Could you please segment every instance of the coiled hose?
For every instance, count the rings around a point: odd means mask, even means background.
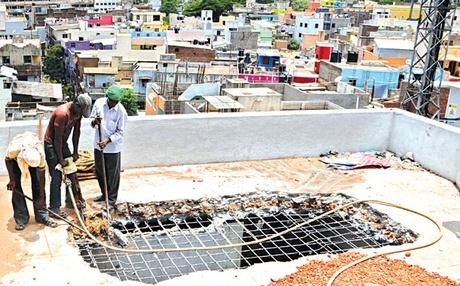
[[[314,218],[291,227],[285,230],[267,237],[246,242],[211,246],[187,247],[183,248],[139,249],[126,249],[113,246],[102,241],[95,237],[87,228],[78,210],[75,199],[72,192],[70,192],[72,202],[77,217],[85,233],[95,242],[101,246],[116,251],[131,253],[154,253],[167,252],[190,251],[200,251],[233,248],[257,244],[282,236],[329,215],[352,206],[367,203],[376,204],[400,209],[417,215],[425,218],[434,224],[439,232],[433,240],[418,245],[410,246],[405,246],[390,250],[385,251],[362,258],[347,265],[341,268],[334,273],[328,281],[327,286],[332,286],[339,275],[348,269],[360,263],[376,257],[386,255],[409,251],[420,249],[430,246],[438,242],[443,236],[441,224],[437,221],[426,214],[397,204],[381,200],[369,199],[358,200],[348,203],[326,212]]]

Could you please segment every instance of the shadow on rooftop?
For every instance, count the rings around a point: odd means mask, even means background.
[[[448,222],[443,222],[443,227],[444,227],[450,231],[454,233],[455,236],[459,239],[460,239],[460,221],[446,221]]]

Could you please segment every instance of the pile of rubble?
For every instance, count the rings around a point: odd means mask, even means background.
[[[459,286],[460,284],[436,273],[430,273],[418,266],[410,265],[402,260],[390,259],[386,257],[378,257],[359,264],[347,270],[340,275],[335,282],[333,286],[368,285],[385,285],[402,286],[413,285],[436,286]],[[324,260],[314,260],[298,268],[298,271],[270,284],[270,286],[305,285],[317,286],[318,285],[326,285],[330,277],[340,268],[352,262],[357,260],[363,256],[357,253],[347,253],[336,256],[330,256],[330,259]]]

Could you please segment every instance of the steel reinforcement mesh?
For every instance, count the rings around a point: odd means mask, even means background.
[[[122,280],[131,280],[153,284],[190,273],[204,270],[219,271],[227,269],[244,268],[259,263],[274,261],[291,261],[305,256],[328,253],[332,254],[360,248],[376,248],[391,244],[401,244],[400,240],[391,239],[385,233],[385,229],[377,229],[369,222],[357,216],[339,212],[328,216],[277,238],[256,244],[216,250],[200,251],[188,251],[128,254],[124,252],[111,250],[83,239],[76,241],[83,259],[101,272],[115,276]],[[321,209],[279,208],[264,210],[255,209],[235,216],[227,214],[172,215],[147,218],[124,218],[112,225],[128,237],[130,249],[154,249],[179,248],[224,245],[252,241],[270,236],[306,221],[326,211]],[[410,237],[412,233],[402,228],[398,230],[400,236]]]

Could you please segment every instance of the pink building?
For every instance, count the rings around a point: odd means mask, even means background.
[[[112,15],[102,15],[104,16],[100,16],[99,19],[90,19],[85,21],[88,23],[88,27],[108,26],[110,26],[114,24]]]

